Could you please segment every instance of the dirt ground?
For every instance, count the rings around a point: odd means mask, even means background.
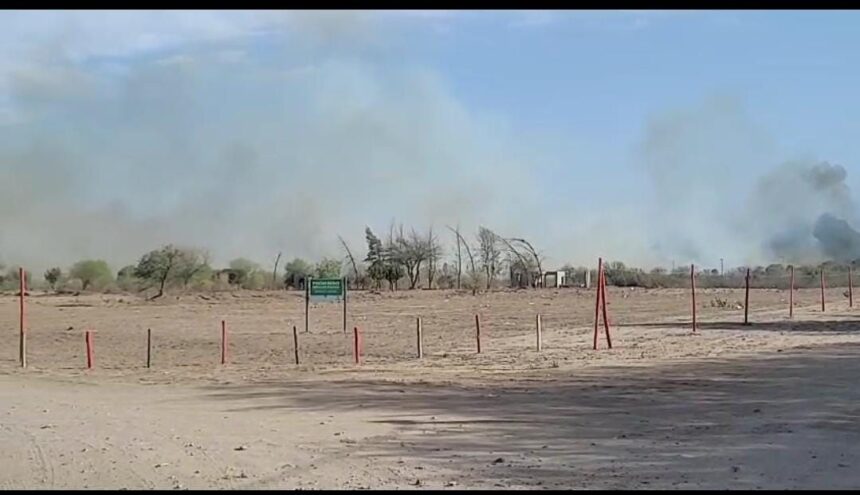
[[[592,351],[594,292],[578,289],[526,290],[477,295],[452,291],[353,292],[348,306],[349,333],[343,334],[342,307],[332,303],[311,306],[310,331],[305,333],[302,293],[230,293],[174,296],[152,303],[127,295],[54,296],[33,294],[27,306],[28,369],[18,368],[18,298],[0,297],[0,421],[0,488],[851,488],[860,486],[859,407],[860,308],[849,308],[842,289],[827,289],[827,312],[821,313],[817,289],[796,291],[794,319],[789,321],[787,291],[752,290],[749,326],[743,326],[743,290],[711,289],[697,292],[699,331],[691,333],[689,291],[609,288],[613,349],[607,349],[602,325],[598,351]],[[83,330],[94,330],[95,370],[86,370]],[[362,329],[364,363],[354,365],[352,326]],[[221,319],[228,325],[228,365],[220,365]],[[416,317],[422,317],[425,358],[416,357]],[[543,351],[535,350],[535,317],[542,314]],[[146,369],[146,329],[153,330],[152,369]],[[474,314],[481,317],[482,354],[476,354]],[[298,327],[300,366],[295,366],[292,327]],[[729,301],[727,309],[713,306],[716,299]]]

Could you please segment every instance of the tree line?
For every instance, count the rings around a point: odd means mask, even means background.
[[[302,289],[308,278],[346,278],[352,289],[390,290],[432,288],[469,290],[473,293],[500,287],[518,288],[539,287],[543,284],[544,258],[531,242],[521,237],[505,237],[482,225],[472,235],[462,231],[459,226],[445,226],[444,235],[448,242],[432,226],[423,232],[392,222],[383,236],[366,226],[364,254],[357,253],[342,237],[338,236],[343,255],[340,259],[323,258],[314,263],[296,257],[279,268],[282,253],[278,253],[272,270],[245,258],[231,260],[226,268],[216,269],[211,266],[209,253],[201,249],[167,245],[144,254],[136,264],[121,267],[115,274],[105,260],[82,260],[65,269],[51,267],[39,281],[27,274],[30,287],[68,293],[91,291],[145,293],[150,300],[160,298],[169,290],[213,290],[239,288],[251,290]],[[689,283],[689,264],[670,270],[658,267],[648,271],[628,266],[618,260],[605,264],[606,283],[613,286],[655,288],[687,287]],[[860,259],[850,263],[829,262],[819,265],[804,265],[795,267],[795,287],[817,287],[821,268],[825,270],[830,286],[845,285],[848,267],[860,264]],[[743,287],[747,268],[741,267],[722,273],[715,269],[697,269],[697,285],[701,287]],[[787,288],[788,284],[788,266],[780,264],[750,267],[751,287]],[[566,274],[566,285],[584,287],[587,271],[592,282],[596,284],[596,270],[592,267],[565,266],[558,270]],[[18,270],[0,265],[0,289],[15,290],[18,284]]]

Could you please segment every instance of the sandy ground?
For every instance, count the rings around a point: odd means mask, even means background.
[[[5,488],[771,488],[852,488],[860,486],[859,407],[860,339],[858,308],[849,309],[841,289],[828,289],[828,311],[821,313],[816,289],[798,291],[794,320],[788,320],[786,291],[753,290],[750,326],[742,326],[743,309],[711,307],[714,298],[743,301],[742,290],[701,290],[698,294],[699,332],[690,333],[688,292],[681,290],[609,290],[613,348],[608,351],[601,328],[600,351],[591,351],[594,309],[593,291],[564,289],[492,293],[475,297],[450,291],[417,291],[392,294],[353,293],[348,322],[363,329],[365,363],[352,365],[352,335],[342,333],[341,309],[332,303],[312,307],[311,332],[304,333],[303,303],[299,294],[228,294],[172,297],[152,304],[130,296],[32,297],[28,306],[29,369],[17,367],[17,299],[0,297],[0,403],[0,487]],[[83,329],[95,330],[96,370],[85,370]],[[220,366],[220,319],[227,320],[230,364]],[[423,321],[425,359],[415,358],[415,316]],[[145,369],[146,328],[154,330],[153,369]],[[293,365],[292,325],[299,326],[301,366]],[[544,351],[535,351],[534,319],[542,314]],[[482,354],[475,354],[474,313],[482,316]]]

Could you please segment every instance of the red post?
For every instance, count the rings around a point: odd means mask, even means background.
[[[848,267],[848,278],[849,300],[849,307],[853,308],[853,291],[852,274],[852,270],[850,264]]]
[[[361,364],[361,351],[360,332],[358,327],[354,327],[354,354],[355,364]]]
[[[19,322],[20,326],[19,341],[19,359],[22,367],[27,367],[26,344],[25,306],[26,280],[26,274],[23,267],[19,267],[19,288],[20,292],[19,297]]]
[[[612,347],[608,314],[607,305],[607,296],[606,285],[605,270],[602,270],[601,276],[602,296],[602,309],[604,324],[606,335],[608,347],[610,350]]]
[[[226,364],[227,356],[227,335],[226,324],[225,320],[222,320],[221,325],[221,365]]]
[[[745,279],[745,293],[744,316],[744,325],[749,325],[749,321],[748,317],[749,311],[749,302],[750,280],[750,270],[751,269],[747,268]]]
[[[87,363],[87,369],[92,369],[94,366],[94,353],[92,335],[91,331],[87,330],[85,333],[86,353]]]
[[[695,277],[694,264],[691,264],[691,270],[690,274],[691,278],[692,310],[692,330],[695,334],[697,328],[696,311],[696,292]]]
[[[479,314],[475,314],[476,336],[477,350],[477,354],[481,354],[481,338],[480,319]]]
[[[593,349],[597,350],[598,327],[601,304],[602,282],[601,284],[603,270],[602,265],[602,258],[599,258],[597,276],[596,298],[595,309],[594,327],[593,344]]]
[[[794,288],[795,284],[794,273],[794,268],[793,264],[790,268],[790,280],[789,309],[789,315],[790,319],[793,318],[793,308]]]
[[[821,299],[821,311],[824,312],[826,311],[825,304],[825,286],[824,271],[823,266],[820,272]]]

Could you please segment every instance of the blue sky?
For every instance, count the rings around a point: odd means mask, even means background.
[[[384,231],[393,217],[421,229],[459,222],[473,231],[482,223],[505,234],[533,237],[552,265],[590,264],[597,255],[647,265],[694,262],[715,267],[722,256],[738,264],[771,261],[763,239],[736,219],[761,212],[745,210],[758,180],[789,160],[825,161],[845,167],[849,188],[860,188],[856,171],[860,75],[860,12],[609,11],[177,12],[8,12],[0,13],[0,126],[0,179],[4,180],[5,235],[0,236],[0,262],[52,263],[97,256],[122,265],[166,241],[209,248],[218,263],[241,255],[264,261],[279,251],[311,258],[337,255],[337,233],[361,246],[364,224]],[[21,188],[32,188],[27,209],[22,206]],[[816,202],[817,214],[833,208],[824,200]]]

